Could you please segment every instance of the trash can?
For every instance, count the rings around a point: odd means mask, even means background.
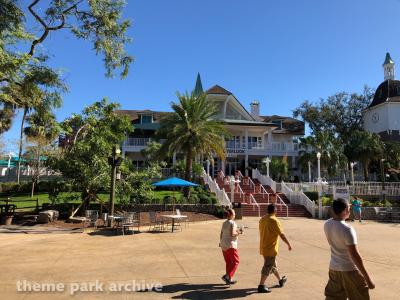
[[[239,202],[233,202],[232,204],[232,208],[234,209],[236,217],[234,218],[237,219],[242,219],[242,212],[241,203]]]

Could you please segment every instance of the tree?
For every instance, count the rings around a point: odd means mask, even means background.
[[[111,77],[115,70],[121,69],[121,77],[123,78],[127,75],[129,66],[133,59],[125,53],[124,45],[131,40],[125,36],[130,22],[122,19],[122,10],[125,2],[121,0],[95,0],[91,1],[71,0],[44,1],[34,0],[26,7],[23,1],[9,0],[0,0],[0,101],[2,107],[0,111],[0,134],[10,128],[15,108],[23,109],[23,114],[21,130],[22,135],[23,124],[28,111],[36,106],[38,99],[43,99],[42,88],[51,86],[51,82],[42,82],[47,78],[58,78],[57,72],[53,71],[45,64],[47,56],[40,46],[46,41],[50,34],[68,29],[76,38],[90,41],[97,54],[102,54],[107,76]]]
[[[147,162],[156,162],[160,160],[160,158],[158,155],[159,150],[160,152],[161,144],[158,142],[154,141],[150,141],[145,148],[140,151],[143,156]]]
[[[24,124],[27,116],[30,111],[36,108],[43,110],[44,109],[49,109],[60,107],[62,102],[60,92],[67,89],[57,73],[48,67],[39,65],[31,65],[25,75],[25,76],[21,82],[10,83],[9,85],[3,87],[5,103],[12,106],[23,110],[23,115],[21,121],[18,159],[17,170],[17,181],[19,184],[20,177],[21,157],[23,145],[23,138]]]
[[[161,169],[159,164],[152,163],[145,169],[137,171],[130,160],[125,160],[119,169],[121,173],[121,179],[117,181],[116,188],[116,192],[119,198],[121,205],[127,207],[132,204],[139,203],[144,203],[148,202],[154,198],[154,188],[152,185],[152,179],[157,178],[161,178]]]
[[[48,110],[47,106],[43,105],[37,108],[36,111],[27,118],[27,122],[29,126],[24,129],[24,132],[30,145],[24,156],[28,163],[32,169],[32,182],[31,197],[33,197],[35,186],[39,181],[41,166],[41,162],[47,154],[48,156],[53,148],[51,144],[53,143],[58,136],[59,132],[59,126],[56,120],[54,113]]]
[[[192,166],[193,160],[198,154],[212,159],[214,153],[223,160],[225,157],[225,144],[224,137],[229,135],[222,122],[212,119],[218,113],[218,109],[214,103],[206,100],[206,94],[195,95],[194,93],[190,94],[187,93],[182,95],[177,93],[179,103],[170,103],[174,113],[165,115],[160,121],[160,128],[157,134],[166,139],[159,152],[161,156],[165,157],[167,155],[172,156],[173,152],[182,153],[184,154],[186,164],[185,169],[185,180],[191,180]],[[185,196],[189,195],[189,189],[185,189]]]
[[[335,94],[325,99],[321,98],[319,103],[312,103],[306,100],[296,109],[293,112],[294,117],[299,117],[309,125],[312,134],[328,131],[333,133],[336,137],[340,139],[342,143],[347,143],[352,134],[356,130],[362,130],[362,112],[372,101],[374,94],[372,89],[366,86],[365,86],[362,94],[341,92]]]
[[[302,149],[299,154],[299,163],[303,171],[308,167],[308,160],[315,165],[317,164],[317,152],[321,153],[321,157],[320,162],[322,175],[328,175],[332,176],[336,175],[339,169],[345,169],[347,164],[347,159],[343,151],[343,144],[336,138],[332,132],[328,131],[318,132],[314,135],[300,138],[300,149]]]
[[[23,77],[25,66],[34,60],[42,57],[39,46],[45,42],[49,35],[62,30],[69,30],[76,38],[90,41],[97,54],[102,54],[107,76],[112,76],[114,70],[122,69],[121,76],[126,77],[129,66],[133,59],[124,51],[124,45],[131,40],[126,36],[126,32],[130,25],[129,20],[122,20],[122,12],[125,3],[121,0],[98,0],[94,1],[66,0],[49,1],[44,3],[39,0],[33,0],[29,5],[15,0],[0,0],[0,58],[0,82],[14,82]],[[31,19],[34,24],[27,24]],[[26,45],[27,51],[22,51]]]
[[[73,115],[61,123],[61,128],[63,133],[62,146],[57,156],[48,159],[48,165],[54,170],[62,173],[63,177],[70,182],[77,189],[81,191],[81,198],[85,205],[92,200],[98,199],[97,194],[99,191],[110,188],[111,174],[108,159],[112,151],[113,146],[121,144],[127,136],[133,129],[129,119],[116,114],[115,110],[120,106],[114,103],[109,103],[104,98],[103,100],[85,108],[81,115]]]
[[[269,165],[271,176],[275,180],[281,180],[287,176],[288,174],[288,165],[284,158],[280,159],[275,157],[271,159],[270,166]]]
[[[370,162],[382,158],[383,154],[384,146],[378,135],[365,131],[355,131],[350,138],[349,143],[345,147],[345,153],[350,161],[358,161],[362,163],[363,167],[364,177],[365,181],[368,181],[369,169]]]

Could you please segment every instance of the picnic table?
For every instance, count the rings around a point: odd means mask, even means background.
[[[188,217],[184,215],[163,215],[161,217],[163,218],[167,218],[172,220],[172,232],[174,232],[175,222],[175,220],[180,220]]]

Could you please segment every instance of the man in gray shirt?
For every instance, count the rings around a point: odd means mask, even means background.
[[[344,199],[338,199],[333,202],[332,206],[335,217],[328,220],[324,226],[325,235],[331,248],[331,257],[329,269],[329,280],[325,289],[325,295],[327,300],[339,299],[362,300],[369,299],[369,289],[376,288],[371,278],[365,268],[357,247],[357,238],[355,230],[349,225],[344,222],[350,216],[350,207],[348,202]]]

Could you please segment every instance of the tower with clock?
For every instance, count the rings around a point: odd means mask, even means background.
[[[363,119],[364,129],[371,132],[379,134],[384,141],[400,141],[400,81],[395,79],[395,64],[389,53],[387,53],[383,64],[384,74],[384,80],[377,88],[372,102],[363,112]]]

